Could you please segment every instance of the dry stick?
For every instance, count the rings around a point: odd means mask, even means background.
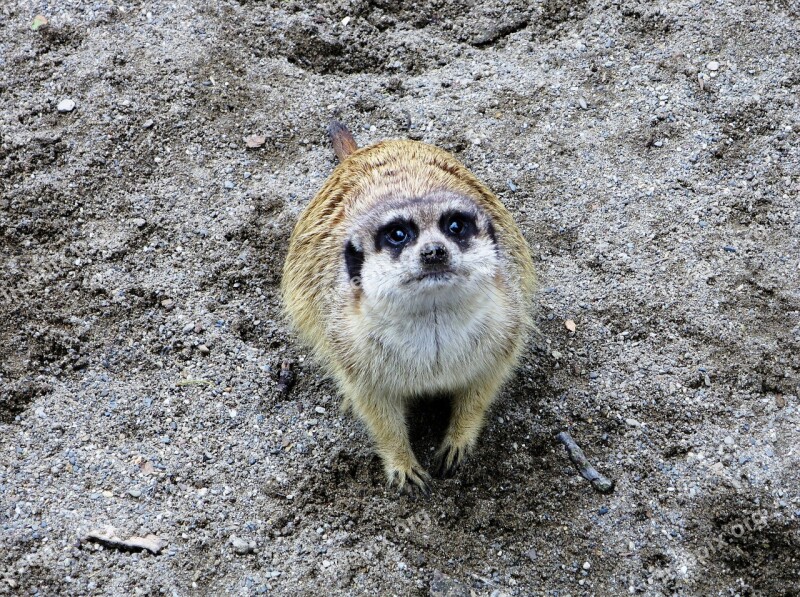
[[[555,439],[564,445],[570,459],[580,474],[591,483],[592,487],[598,492],[603,494],[607,494],[612,492],[616,483],[597,472],[595,468],[590,464],[581,448],[575,442],[568,432],[562,431],[555,436]]]

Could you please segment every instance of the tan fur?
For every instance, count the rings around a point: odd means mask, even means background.
[[[405,418],[407,402],[419,394],[445,392],[453,396],[453,412],[450,425],[438,454],[443,472],[453,471],[474,446],[489,407],[517,363],[532,323],[530,309],[536,281],[528,245],[505,207],[493,193],[448,152],[416,141],[390,140],[349,153],[305,209],[292,234],[282,282],[285,310],[300,336],[336,380],[344,396],[344,407],[354,409],[370,430],[382,458],[390,482],[427,491],[428,476],[416,460],[409,444]],[[381,330],[375,326],[376,317],[367,318],[362,306],[362,289],[344,281],[343,250],[350,230],[364,213],[390,199],[419,197],[439,192],[451,192],[470,198],[492,219],[504,267],[487,291],[491,298],[489,318],[502,314],[501,320],[487,319],[493,327],[476,339],[468,336],[476,345],[465,352],[464,362],[480,374],[471,379],[459,364],[457,355],[442,363],[405,360],[370,339]],[[431,380],[428,386],[415,387],[415,380]],[[446,324],[457,326],[458,318],[453,316]],[[459,388],[459,379],[468,380],[468,385]],[[429,325],[444,325],[434,318]]]

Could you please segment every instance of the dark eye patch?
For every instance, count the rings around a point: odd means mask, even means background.
[[[493,224],[490,220],[487,226],[487,233],[491,240],[492,240],[493,244],[497,245],[497,241],[496,232]]]
[[[375,247],[378,251],[386,249],[397,255],[407,246],[413,243],[417,238],[419,231],[417,226],[413,221],[403,218],[397,218],[380,227],[376,233],[375,238]]]
[[[463,248],[469,245],[469,240],[477,234],[477,226],[475,216],[467,212],[459,211],[446,212],[440,217],[439,226],[440,230]]]
[[[360,278],[362,268],[364,261],[364,253],[356,249],[356,248],[352,242],[348,241],[345,247],[344,253],[344,257],[348,275],[351,280],[355,278]]]

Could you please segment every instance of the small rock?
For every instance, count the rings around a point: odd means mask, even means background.
[[[507,180],[507,185],[509,189],[513,192],[516,192],[518,187],[517,186],[511,179]]]
[[[642,425],[638,420],[631,418],[626,418],[625,420],[626,424],[627,424],[632,427],[638,428],[642,427]]]
[[[67,98],[62,100],[58,103],[57,108],[58,112],[63,113],[70,113],[75,109],[76,105],[72,99]]]
[[[716,71],[720,68],[720,63],[717,61],[711,61],[707,63],[706,68],[710,71]]]
[[[134,218],[132,221],[135,226],[140,229],[144,228],[145,227],[147,222],[144,218]]]
[[[342,27],[343,26],[347,26],[351,20],[351,18],[352,17],[348,16],[341,20]]]
[[[737,250],[735,247],[731,246],[724,246],[723,249],[727,252],[737,252]]]
[[[433,573],[433,578],[429,587],[429,593],[431,597],[469,597],[471,593],[467,586],[443,574],[436,569]]]
[[[318,414],[322,414],[326,413],[326,409],[324,407],[318,406],[316,407],[315,408],[315,412]]]
[[[34,18],[30,26],[31,30],[38,31],[39,29],[47,27],[49,22],[47,18],[43,15],[39,14],[34,17]]]
[[[183,326],[182,331],[185,335],[186,334],[193,332],[195,327],[195,322],[189,322]]]
[[[260,135],[251,135],[245,138],[246,147],[249,149],[257,149],[264,146],[266,142],[266,136]]]
[[[224,182],[224,188],[228,190],[231,190],[235,188],[235,183],[232,181],[229,180]]]
[[[600,515],[604,515],[608,513],[609,512],[609,508],[605,506],[603,506],[598,510],[598,514]]]
[[[141,497],[142,493],[140,489],[136,488],[132,488],[127,491],[128,495],[134,498],[138,498]]]
[[[210,349],[204,344],[200,344],[198,347],[199,352],[203,355],[207,355],[210,354]]]
[[[254,541],[247,541],[241,538],[234,535],[230,540],[234,552],[239,555],[245,555],[251,553],[255,551],[256,545]]]
[[[34,412],[35,412],[36,417],[44,419],[47,418],[46,412],[45,411],[43,407],[37,407]]]
[[[588,570],[592,567],[591,566],[590,562],[586,561],[588,562],[584,562],[582,566],[583,570]]]
[[[724,443],[729,446],[731,446],[734,444],[734,440],[732,436],[729,435],[724,438]]]
[[[165,299],[161,301],[161,303],[162,307],[169,311],[173,309],[175,305],[175,302],[171,299]]]
[[[777,408],[781,409],[785,407],[787,404],[787,402],[785,398],[782,394],[777,394],[775,398],[775,401]]]
[[[578,101],[579,106],[582,110],[586,110],[588,109],[588,105],[586,100],[583,96],[579,96]]]
[[[153,127],[154,125],[154,121],[155,120],[149,119],[142,124],[142,128],[143,128],[147,130]]]
[[[530,549],[523,554],[530,559],[532,561],[536,561],[538,557],[537,553],[534,549]]]

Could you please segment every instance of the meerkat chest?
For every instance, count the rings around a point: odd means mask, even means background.
[[[367,317],[360,334],[359,349],[371,361],[370,368],[380,385],[395,386],[411,393],[422,394],[461,387],[471,379],[483,375],[487,367],[493,367],[509,335],[509,319],[506,305],[501,301],[478,300],[455,308],[451,305],[444,307],[433,304],[430,309],[418,312],[383,313],[378,317]]]

